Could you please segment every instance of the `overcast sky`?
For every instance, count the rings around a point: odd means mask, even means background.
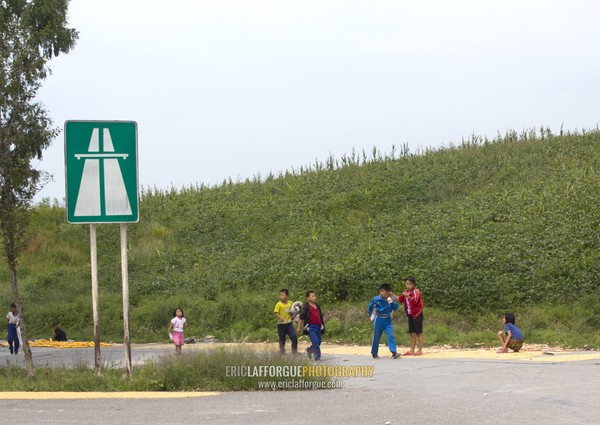
[[[392,145],[433,146],[457,142],[473,133],[495,137],[496,133],[546,125],[556,130],[595,127],[600,121],[600,2],[579,0],[431,1],[322,0],[314,1],[236,1],[72,0],[69,23],[81,33],[75,50],[50,62],[53,72],[38,95],[58,126],[71,119],[106,119],[135,120],[138,124],[141,186],[176,187],[197,182],[214,184],[230,176],[244,178],[323,160],[331,153],[338,156],[353,150],[390,149]],[[63,137],[61,133],[38,167],[54,174],[54,181],[44,189],[40,196],[64,198]]]

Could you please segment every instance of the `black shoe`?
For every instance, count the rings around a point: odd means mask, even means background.
[[[11,356],[13,353],[13,348],[11,348],[9,349]]]
[[[306,348],[306,352],[308,356],[309,359],[312,359],[312,355],[313,355],[312,351],[308,348]]]
[[[373,359],[377,359],[380,357],[377,355],[372,355]]]
[[[402,356],[399,353],[395,352],[393,353],[392,354],[391,358],[394,359],[400,358]]]

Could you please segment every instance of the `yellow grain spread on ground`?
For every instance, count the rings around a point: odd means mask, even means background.
[[[66,342],[41,339],[40,340],[36,340],[29,343],[31,347],[60,348],[58,349],[81,348],[94,348],[94,341],[64,341]],[[107,343],[101,342],[99,346],[112,346],[112,343]]]

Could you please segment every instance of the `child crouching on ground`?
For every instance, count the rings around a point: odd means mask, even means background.
[[[510,313],[506,313],[503,320],[504,327],[504,331],[499,331],[498,336],[503,346],[496,352],[501,353],[508,353],[508,348],[515,352],[518,352],[522,348],[523,344],[523,335],[521,331],[515,324],[515,318],[514,314]]]

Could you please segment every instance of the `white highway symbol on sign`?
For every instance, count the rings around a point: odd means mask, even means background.
[[[119,162],[119,158],[124,160],[128,159],[128,154],[115,153],[109,129],[102,128],[102,150],[100,150],[100,128],[94,128],[91,137],[87,154],[74,154],[76,158],[85,162],[74,214],[76,216],[101,216],[102,212],[101,192],[104,192],[104,204],[105,214],[109,216],[126,215],[131,215],[132,211]]]

